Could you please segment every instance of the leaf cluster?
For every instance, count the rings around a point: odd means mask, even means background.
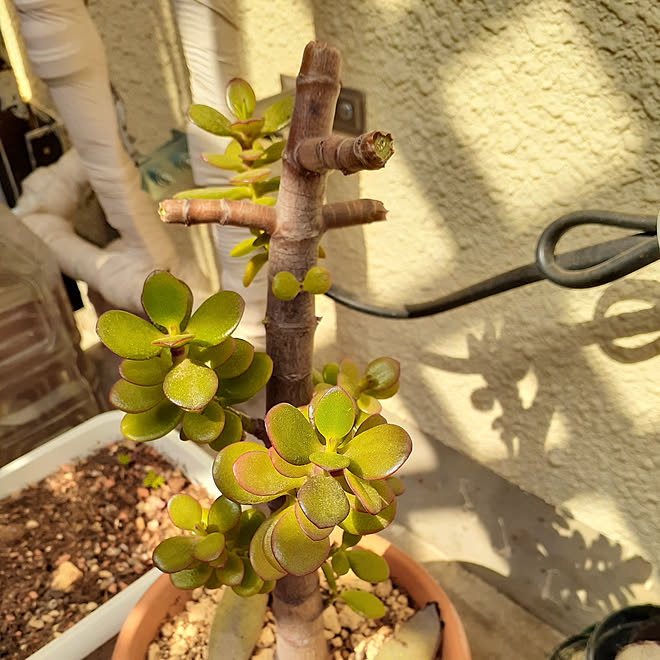
[[[275,582],[265,582],[255,572],[249,560],[249,545],[255,532],[265,518],[264,514],[254,509],[242,511],[239,505],[223,496],[218,497],[208,509],[202,507],[196,499],[186,494],[177,494],[171,498],[168,504],[168,511],[173,524],[191,534],[166,539],[157,546],[153,555],[154,564],[162,571],[170,574],[172,583],[181,589],[194,589],[201,586],[214,589],[225,585],[231,587],[239,596],[250,596],[259,593],[268,593],[274,586]]]
[[[192,314],[193,296],[186,284],[165,271],[156,271],[147,278],[142,292],[142,304],[149,321],[128,312],[115,310],[104,313],[97,323],[97,334],[106,346],[124,359],[120,366],[121,378],[110,391],[110,403],[127,413],[122,420],[121,429],[124,436],[135,441],[149,441],[161,437],[182,424],[182,438],[202,443],[209,443],[217,449],[241,439],[243,432],[241,420],[230,406],[249,400],[266,384],[272,372],[272,361],[265,353],[256,352],[249,342],[231,337],[243,314],[244,302],[237,293],[222,290],[206,300]]]
[[[284,497],[282,506],[262,523],[250,544],[250,559],[257,574],[265,580],[276,580],[287,574],[302,576],[316,570],[330,557],[331,547],[329,538],[336,525],[355,537],[380,532],[392,521],[396,510],[396,496],[404,490],[400,480],[393,475],[409,456],[412,448],[410,437],[401,427],[387,423],[381,415],[361,414],[352,396],[342,387],[335,385],[319,391],[308,406],[299,409],[287,403],[278,404],[269,411],[265,419],[266,430],[272,446],[268,449],[254,442],[241,442],[226,447],[217,454],[213,469],[214,480],[224,496],[240,504],[258,504]]]
[[[253,117],[256,101],[254,91],[247,82],[239,78],[233,78],[228,84],[226,90],[227,105],[233,116],[233,120],[209,106],[198,104],[192,105],[189,110],[189,119],[202,129],[215,135],[231,139],[223,154],[202,153],[202,159],[211,166],[234,173],[229,181],[230,186],[185,190],[174,195],[178,199],[217,199],[244,200],[272,207],[277,200],[271,195],[279,190],[280,177],[273,175],[271,166],[280,160],[286,143],[280,132],[290,124],[294,100],[293,96],[284,96],[267,108],[261,118]],[[267,261],[270,236],[262,230],[252,230],[253,236],[236,245],[230,253],[232,257],[239,257],[254,253],[246,266],[243,283],[247,288]]]
[[[307,271],[302,282],[299,282],[295,276],[288,271],[281,271],[275,275],[272,281],[271,288],[274,296],[280,300],[285,301],[293,300],[302,290],[317,295],[327,293],[331,285],[331,279],[329,271],[325,268],[320,266],[314,266]]]

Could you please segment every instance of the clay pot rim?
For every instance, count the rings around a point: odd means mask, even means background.
[[[442,660],[472,660],[466,636],[460,619],[453,605],[444,591],[422,567],[410,557],[383,538],[375,535],[370,535],[361,539],[360,546],[382,555],[389,564],[392,581],[403,585],[419,608],[434,600],[440,608],[444,624]],[[181,591],[172,585],[168,575],[161,575],[145,593],[127,618],[120,632],[112,656],[112,660],[135,660],[145,657],[149,646],[158,632],[162,621],[168,611],[178,609],[180,612],[191,597],[191,591]]]

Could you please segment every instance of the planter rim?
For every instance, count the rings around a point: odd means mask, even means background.
[[[453,605],[444,591],[419,564],[384,538],[376,535],[368,535],[361,540],[360,545],[381,555],[387,560],[393,580],[402,584],[419,607],[423,607],[427,602],[434,601],[439,604],[444,624],[443,635],[442,660],[472,660],[466,635],[460,619]],[[162,575],[145,593],[127,619],[120,633],[111,660],[141,660],[146,657],[149,645],[154,639],[167,612],[181,611],[191,596],[191,592],[179,590],[172,585],[168,575]]]
[[[119,424],[124,414],[120,411],[109,411],[98,415],[56,437],[0,468],[0,499],[24,487],[29,483],[38,481],[52,473],[62,465],[85,457],[121,438]],[[62,634],[29,656],[28,660],[81,660],[119,632],[125,619],[145,592],[162,574],[158,569],[152,568],[122,591],[114,596]],[[159,453],[172,462],[190,481],[202,485],[211,495],[217,491],[211,477],[212,457],[193,443],[179,441],[178,435],[174,432],[149,444]]]

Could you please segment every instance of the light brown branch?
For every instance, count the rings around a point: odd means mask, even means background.
[[[324,205],[322,209],[322,216],[325,230],[332,229],[386,220],[387,211],[382,203],[378,200],[362,199],[352,201],[348,202],[347,201]]]
[[[382,168],[394,152],[392,136],[386,133],[374,131],[354,138],[332,135],[325,137],[319,137],[309,138],[299,143],[294,154],[294,159],[300,166],[309,171],[319,173],[334,169],[342,171],[345,175],[350,174],[363,170],[374,170]]]
[[[245,200],[238,201],[223,199],[185,199],[179,200],[170,199],[160,202],[159,213],[162,221],[166,223],[179,223],[187,225],[215,223],[254,228],[263,230],[272,235],[275,228],[276,214],[274,208],[252,203]]]

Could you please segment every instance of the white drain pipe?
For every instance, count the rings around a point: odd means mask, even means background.
[[[188,280],[193,289],[206,289],[206,282],[194,264],[180,264],[173,244],[158,217],[156,205],[142,189],[139,172],[123,148],[109,82],[107,63],[102,42],[82,0],[15,0],[27,53],[35,72],[47,85],[82,164],[82,171],[91,184],[110,224],[120,233],[121,239],[109,249],[101,250],[77,237],[60,222],[45,223],[43,213],[39,220],[32,221],[30,211],[52,213],[52,197],[49,190],[40,190],[35,197],[21,199],[18,210],[27,226],[39,227],[39,235],[47,244],[56,243],[59,264],[63,272],[91,283],[112,304],[131,309],[139,308],[139,297],[145,273],[157,268],[167,269]],[[80,182],[70,180],[73,187]]]
[[[178,28],[189,73],[189,81],[193,103],[205,104],[215,108],[227,116],[231,116],[227,107],[225,97],[226,84],[230,79],[241,75],[240,66],[241,41],[234,4],[225,0],[174,0]],[[266,272],[265,267],[249,288],[243,288],[242,279],[247,258],[233,259],[229,254],[232,247],[249,236],[249,232],[243,228],[214,226],[213,233],[221,274],[222,288],[239,292],[246,300],[246,310],[238,333],[261,349],[265,348],[265,333],[263,323],[266,307]],[[220,186],[229,185],[230,173],[211,167],[201,159],[202,152],[223,153],[230,140],[208,134],[189,122],[186,127],[188,145],[195,183],[199,186]]]

